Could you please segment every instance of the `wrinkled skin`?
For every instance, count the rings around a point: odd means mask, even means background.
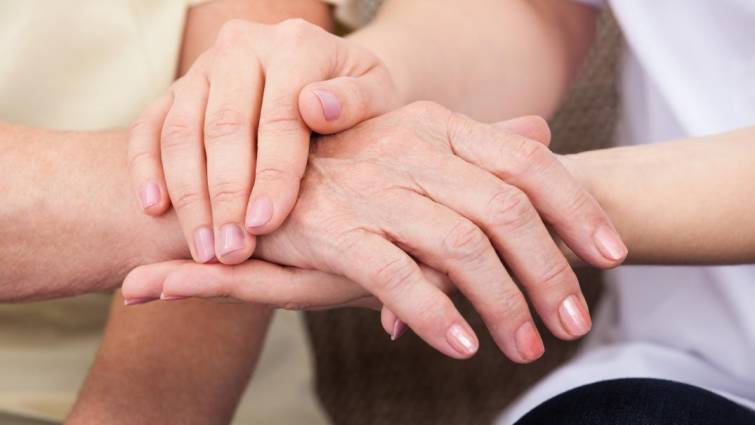
[[[418,261],[447,276],[480,312],[497,344],[508,357],[517,362],[530,362],[543,354],[542,341],[535,328],[524,295],[507,271],[511,269],[549,329],[559,338],[577,338],[589,330],[590,320],[576,277],[542,220],[546,221],[566,244],[585,261],[600,268],[618,265],[625,256],[612,256],[596,238],[608,232],[621,245],[612,225],[595,200],[577,184],[543,142],[548,142],[547,126],[538,118],[526,118],[491,126],[478,123],[429,103],[418,103],[364,123],[339,135],[320,138],[313,145],[299,199],[290,217],[279,230],[260,239],[255,256],[274,263],[340,275],[358,283],[389,309],[383,313],[383,324],[390,333],[397,316],[427,342],[450,357],[469,358],[478,347],[475,335],[444,292],[448,287],[441,276],[421,271]],[[260,301],[228,288],[250,282],[252,270],[176,263],[143,268],[124,284],[124,296],[140,296],[138,282],[158,280],[163,297],[233,295],[248,301]],[[323,301],[308,303],[307,288],[283,304],[306,308]],[[222,281],[226,284],[204,291],[202,280]],[[199,271],[204,267],[215,268],[211,275]],[[349,288],[347,283],[336,279],[338,287]],[[150,267],[161,269],[150,277]]]

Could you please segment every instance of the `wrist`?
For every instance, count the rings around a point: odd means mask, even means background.
[[[401,44],[400,36],[396,35],[399,31],[391,28],[387,28],[387,24],[373,24],[349,35],[345,38],[365,48],[377,56],[387,70],[392,82],[393,95],[397,107],[422,99],[421,81],[415,79],[420,73],[412,72],[411,59],[406,57],[396,46]]]

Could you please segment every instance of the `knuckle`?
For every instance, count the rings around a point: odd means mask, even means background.
[[[487,247],[488,241],[483,232],[476,226],[472,223],[466,220],[460,220],[449,232],[443,240],[443,245],[445,250],[449,256],[455,259],[465,261],[480,258],[486,247]]]
[[[548,147],[541,143],[533,141],[529,139],[518,137],[518,140],[516,144],[516,150],[520,155],[522,160],[517,174],[521,175],[530,172],[537,172],[552,164],[555,159]]]
[[[509,288],[506,288],[496,293],[490,300],[490,306],[491,314],[496,322],[505,323],[516,317],[526,314],[528,310],[525,298],[521,292],[513,285]]]
[[[211,201],[214,206],[219,205],[233,203],[237,203],[241,205],[245,203],[248,196],[248,189],[243,185],[236,182],[220,182],[212,186]]]
[[[150,120],[144,117],[140,117],[129,125],[128,129],[128,133],[130,138],[141,137],[147,136],[153,134],[153,126]]]
[[[292,171],[290,171],[292,167],[269,166],[271,167],[262,167],[258,169],[257,168],[255,181],[259,182],[260,181],[269,182],[288,181],[294,179],[294,175]]]
[[[240,19],[232,19],[223,24],[218,32],[216,40],[216,45],[221,51],[234,48],[246,39],[246,34],[248,30],[248,23]]]
[[[448,141],[464,142],[468,139],[465,136],[471,133],[471,121],[466,117],[458,113],[450,113],[447,124]]]
[[[156,161],[151,151],[145,149],[135,150],[129,149],[128,162],[128,168],[129,172],[133,172],[139,167],[143,164],[147,166],[154,161]]]
[[[305,130],[307,129],[299,117],[298,106],[294,103],[294,99],[289,96],[287,97],[279,97],[271,100],[264,105],[264,109],[259,120],[259,131],[261,134],[266,132],[281,133],[287,133]]]
[[[203,198],[199,191],[191,190],[184,190],[182,191],[178,191],[177,195],[171,199],[172,203],[177,210],[184,210],[200,203]]]
[[[593,197],[579,187],[572,196],[568,197],[569,201],[563,206],[561,216],[565,218],[559,221],[556,217],[550,220],[556,224],[564,222],[573,222],[574,217],[590,220],[591,218],[596,221],[598,221],[593,218],[597,215],[593,213],[596,210],[592,207],[597,207],[597,203],[593,203]]]
[[[569,282],[576,283],[576,277],[572,269],[566,261],[557,261],[547,267],[542,273],[538,279],[537,282],[539,288],[546,291],[553,290],[563,286]]]
[[[281,22],[277,26],[277,34],[281,42],[291,45],[300,45],[306,41],[313,34],[316,27],[312,24],[301,18],[292,18]]]
[[[415,272],[414,265],[410,259],[402,256],[377,265],[373,268],[370,278],[375,284],[380,286],[384,291],[392,293],[401,291],[412,282]]]
[[[247,120],[245,120],[243,114],[234,108],[224,107],[210,114],[207,120],[204,128],[205,138],[205,143],[210,146],[216,141],[231,136],[239,135],[244,132],[247,127],[252,124]]]
[[[433,297],[433,299],[425,300],[419,302],[416,309],[417,319],[420,326],[425,326],[428,331],[434,327],[445,327],[445,323],[451,322],[457,314],[456,308],[451,300],[447,297]]]
[[[515,188],[500,190],[492,196],[488,203],[489,218],[491,217],[495,225],[504,227],[509,230],[516,230],[524,227],[531,223],[536,215],[534,208],[526,194],[520,190]]]
[[[449,110],[437,103],[430,101],[416,101],[403,108],[411,115],[423,117],[443,115],[450,114]]]
[[[167,122],[166,122],[161,134],[161,142],[165,150],[172,150],[176,148],[181,148],[187,145],[194,136],[194,132],[192,126],[188,123],[188,119],[181,117],[176,117]]]

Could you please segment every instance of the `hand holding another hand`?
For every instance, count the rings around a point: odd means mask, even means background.
[[[311,130],[324,135],[338,132],[399,105],[390,74],[378,58],[365,49],[301,20],[289,20],[273,26],[246,21],[231,21],[224,25],[213,47],[201,55],[186,75],[175,82],[168,94],[151,105],[131,127],[129,149],[129,171],[141,204],[147,214],[162,215],[173,203],[195,262],[206,263],[216,258],[223,264],[237,264],[249,258],[254,249],[254,236],[271,232],[284,221],[295,204],[308,156]]]
[[[543,347],[523,295],[508,270],[522,286],[548,328],[559,338],[570,339],[584,335],[590,329],[590,319],[575,275],[547,229],[546,224],[584,261],[598,267],[616,267],[627,252],[610,222],[595,200],[581,188],[545,145],[522,136],[549,141],[547,128],[541,119],[521,119],[493,126],[477,123],[432,104],[418,103],[369,121],[334,136],[315,141],[299,199],[290,217],[279,230],[259,239],[256,257],[275,263],[344,276],[375,296],[391,311],[383,314],[383,326],[391,333],[396,323],[392,312],[432,346],[451,357],[467,358],[476,351],[478,342],[472,330],[445,293],[448,288],[441,278],[433,280],[420,267],[420,262],[448,276],[483,317],[496,343],[510,359],[528,363],[542,355]],[[149,266],[135,270],[123,286],[125,298],[194,296],[207,297],[230,295],[248,301],[260,301],[259,292],[277,290],[248,264],[235,267],[203,266],[184,262]],[[333,304],[360,298],[347,281],[301,269],[294,280],[285,285],[291,298],[275,302],[280,306],[326,305],[323,294],[350,293]],[[289,270],[269,269],[271,279],[281,282],[273,273],[293,273]]]

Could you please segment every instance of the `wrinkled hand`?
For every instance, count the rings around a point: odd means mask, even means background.
[[[215,44],[197,60],[188,73],[173,84],[169,93],[149,107],[131,127],[129,149],[130,175],[145,213],[160,216],[171,204],[175,207],[194,260],[203,263],[217,258],[221,263],[236,264],[248,259],[254,249],[254,236],[275,230],[285,219],[296,202],[309,151],[310,129],[324,135],[339,131],[398,106],[391,76],[378,58],[366,50],[302,20],[289,20],[276,25],[266,25],[244,21],[231,21],[222,28]]]
[[[515,133],[512,129],[543,139],[548,137],[547,126],[536,117],[493,126],[480,124],[429,103],[417,103],[359,125],[353,129],[315,142],[298,202],[291,216],[278,231],[259,239],[257,255],[266,261],[339,274],[360,284],[432,346],[451,357],[465,358],[475,354],[478,344],[475,334],[444,292],[421,272],[418,261],[448,275],[482,316],[498,346],[511,359],[520,363],[535,360],[544,350],[523,295],[504,265],[514,273],[548,328],[559,338],[570,339],[584,335],[590,329],[590,319],[577,279],[542,220],[550,224],[561,239],[585,262],[602,268],[618,265],[627,253],[622,241],[596,201],[576,183],[545,145]],[[229,290],[231,286],[245,287],[254,279],[235,268],[213,267],[211,274],[200,274],[201,265],[183,264],[161,274],[163,297],[235,295],[250,301],[241,290]],[[138,281],[147,279],[158,265],[139,269],[123,284],[125,297],[140,297]],[[306,299],[293,297],[291,303],[307,305]],[[317,288],[302,288],[302,293],[312,295]],[[382,323],[390,332],[397,322],[387,322]]]

